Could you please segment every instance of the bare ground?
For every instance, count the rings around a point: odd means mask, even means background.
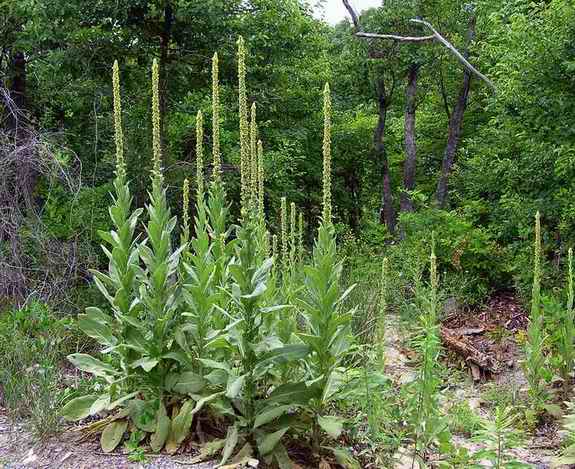
[[[146,462],[142,463],[129,461],[128,455],[120,453],[105,454],[100,449],[98,441],[78,442],[77,435],[70,431],[59,434],[45,441],[38,441],[26,428],[24,424],[12,424],[0,408],[0,467],[8,469],[33,468],[84,469],[100,468],[113,469],[134,469],[138,468],[159,469],[189,468],[194,469],[212,469],[217,465],[213,462],[196,464],[190,462],[194,455],[190,454],[174,456],[150,454],[146,456]]]

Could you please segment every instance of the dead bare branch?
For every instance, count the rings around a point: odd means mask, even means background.
[[[467,69],[491,87],[494,92],[496,91],[495,86],[492,81],[488,79],[485,75],[478,71],[468,60],[427,21],[418,19],[411,19],[410,22],[424,25],[433,32],[433,36],[451,52]]]
[[[435,35],[417,37],[393,35],[394,34],[381,34],[361,32],[357,32],[355,35],[362,38],[377,39],[387,39],[399,42],[408,42],[415,43],[430,42],[435,40]]]

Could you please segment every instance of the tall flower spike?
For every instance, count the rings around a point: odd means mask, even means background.
[[[288,238],[287,215],[287,206],[286,197],[281,197],[281,211],[280,215],[281,221],[281,261],[284,268],[287,266],[288,258]]]
[[[242,208],[246,207],[247,196],[250,177],[249,170],[249,135],[248,114],[247,99],[246,76],[246,52],[244,39],[240,36],[237,41],[238,49],[238,76],[239,98],[240,153],[241,190],[241,196]]]
[[[431,294],[432,295],[431,302],[431,312],[434,321],[436,318],[436,311],[439,281],[437,270],[437,258],[435,252],[435,237],[433,232],[432,235],[432,247],[430,259],[430,272]]]
[[[187,242],[189,238],[190,225],[189,224],[190,219],[189,214],[190,197],[189,196],[189,181],[186,177],[183,184],[183,224],[182,228],[183,232],[183,238],[184,242]]]
[[[120,91],[120,82],[118,61],[115,59],[113,66],[113,100],[114,118],[115,136],[116,158],[116,175],[119,180],[124,181],[126,177],[126,165],[123,150],[123,139],[122,116],[121,98]]]
[[[568,302],[567,307],[569,311],[573,311],[574,295],[574,289],[573,266],[573,249],[569,247],[568,254]]]
[[[331,224],[332,220],[331,191],[331,101],[329,84],[326,83],[324,90],[324,103],[323,107],[324,117],[323,157],[323,211],[322,216],[324,224],[325,223]]]
[[[277,235],[274,234],[272,237],[272,257],[275,259],[273,260],[277,259],[278,251],[278,239]]]
[[[260,220],[264,221],[265,219],[264,192],[264,176],[263,153],[263,145],[260,139],[257,146],[258,150],[258,211]]]
[[[212,111],[213,151],[213,163],[214,181],[218,183],[221,182],[221,164],[220,141],[219,97],[219,66],[218,55],[216,51],[213,57],[212,62]]]
[[[203,156],[203,140],[204,136],[203,129],[203,115],[200,109],[197,114],[196,123],[196,180],[197,200],[203,198],[204,190]]]
[[[298,226],[299,224],[298,231],[298,261],[302,262],[304,255],[304,231],[303,214],[301,211],[299,214]]]
[[[541,273],[541,233],[540,212],[537,210],[535,225],[535,235],[534,258],[533,272],[532,303],[532,321],[539,317],[540,305],[540,295]]]
[[[158,61],[154,58],[152,69],[152,112],[153,134],[153,161],[152,176],[155,181],[161,183],[162,181],[161,158],[162,160],[161,149],[160,122],[160,108],[159,85],[159,66]]]
[[[296,213],[296,206],[293,201],[290,206],[290,252],[289,256],[290,260],[290,267],[295,269],[295,265],[297,250],[297,244],[296,221],[297,218]]]
[[[258,168],[257,145],[257,136],[258,130],[257,126],[256,109],[256,103],[254,102],[251,107],[250,141],[250,172],[251,176],[250,183],[250,189],[252,201],[256,198],[257,194],[257,188],[258,184],[257,180],[258,176]]]

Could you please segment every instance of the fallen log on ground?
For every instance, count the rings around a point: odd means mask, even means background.
[[[484,353],[477,349],[466,336],[465,331],[461,331],[457,329],[449,329],[445,327],[441,327],[441,338],[445,347],[462,357],[469,366],[474,380],[478,381],[486,377],[491,374],[495,374],[499,372],[501,368],[500,363],[492,356]]]

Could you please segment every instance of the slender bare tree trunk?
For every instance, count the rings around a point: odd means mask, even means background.
[[[408,81],[406,91],[405,119],[404,128],[404,138],[405,154],[403,182],[403,190],[400,197],[400,207],[402,212],[410,212],[414,211],[414,206],[409,192],[413,191],[415,187],[416,164],[417,158],[416,135],[416,98],[417,92],[418,64],[411,64],[408,73]]]
[[[448,183],[452,168],[454,163],[460,140],[465,111],[467,106],[472,76],[471,72],[466,68],[463,75],[463,79],[457,101],[452,113],[449,121],[448,136],[443,158],[441,174],[437,185],[436,196],[437,203],[440,208],[445,208],[448,198]],[[467,60],[469,55],[469,47],[474,38],[475,34],[476,17],[474,15],[469,22],[466,41],[466,49],[464,55]]]
[[[380,211],[380,223],[385,224],[390,233],[395,233],[396,221],[396,215],[393,203],[393,198],[389,170],[389,166],[386,152],[385,139],[386,120],[388,107],[388,100],[383,79],[379,79],[376,85],[378,97],[378,122],[374,132],[374,146],[377,159],[381,162],[382,177],[383,181],[382,200],[382,205]]]

